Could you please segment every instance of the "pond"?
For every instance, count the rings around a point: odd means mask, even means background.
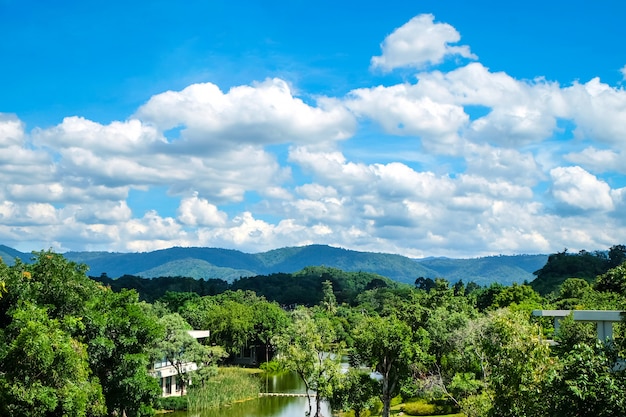
[[[231,406],[219,409],[210,410],[206,410],[200,413],[178,412],[167,414],[168,417],[305,417],[308,406],[306,397],[262,397],[257,399],[234,404]],[[292,373],[277,375],[261,375],[261,392],[274,393],[305,393],[305,389],[304,385],[298,376]],[[325,417],[331,417],[331,411],[324,402],[322,412]],[[313,413],[315,408],[314,399],[312,399]]]

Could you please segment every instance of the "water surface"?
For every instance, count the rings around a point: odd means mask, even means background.
[[[169,417],[305,417],[305,414],[308,409],[308,405],[306,397],[263,397],[256,399],[234,404],[220,409],[206,410],[200,413],[182,412],[177,412],[166,415]],[[276,392],[287,393],[305,393],[305,389],[304,385],[297,375],[292,373],[268,376],[264,375],[260,376],[261,380],[261,392],[276,393]],[[331,412],[326,403],[323,403],[322,412],[325,417],[331,417]],[[315,399],[312,398],[312,412],[314,415],[315,409]]]

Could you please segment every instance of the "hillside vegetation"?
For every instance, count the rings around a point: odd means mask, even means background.
[[[370,289],[384,287],[395,288],[400,284],[385,277],[375,274],[363,272],[347,272],[336,268],[320,267],[308,267],[294,273],[280,273],[241,278],[229,283],[225,280],[215,279],[197,279],[186,277],[161,277],[149,279],[130,275],[126,275],[117,279],[113,279],[103,276],[91,278],[117,291],[124,289],[132,289],[137,291],[141,299],[152,302],[164,296],[169,292],[179,292],[194,293],[199,296],[217,295],[230,290],[254,291],[258,295],[282,305],[316,305],[323,299],[323,282],[328,281],[332,284],[337,301],[351,304],[361,292]]]
[[[179,247],[143,253],[77,252],[69,252],[63,255],[69,260],[87,265],[91,276],[105,275],[114,279],[126,275],[149,278],[160,277],[185,277],[211,279],[221,279],[231,283],[239,278],[282,273],[294,273],[310,266],[322,266],[340,269],[349,272],[364,272],[378,274],[399,282],[411,284],[419,277],[435,278],[440,277],[455,282],[462,279],[466,282],[473,281],[481,285],[488,285],[493,282],[509,285],[515,282],[520,283],[534,279],[532,273],[542,267],[547,259],[547,255],[498,256],[470,259],[433,258],[417,260],[393,254],[361,252],[321,245],[283,248],[255,254],[250,254],[234,250],[214,248],[183,248]],[[6,247],[0,247],[0,255],[9,266],[16,257],[28,264],[31,256]]]
[[[206,407],[222,407],[254,395],[247,390],[218,403],[205,400],[228,389],[220,381],[217,364],[232,363],[243,350],[258,349],[255,361],[270,361],[266,368],[291,370],[316,396],[308,400],[308,415],[318,415],[323,400],[335,411],[353,411],[355,416],[404,414],[460,413],[469,417],[505,417],[626,416],[626,370],[615,367],[617,358],[626,358],[626,341],[622,326],[616,326],[612,343],[597,340],[596,328],[566,316],[556,330],[551,319],[530,314],[535,309],[626,310],[626,261],[590,280],[570,276],[545,298],[526,284],[480,286],[476,284],[418,277],[412,285],[402,284],[376,274],[344,271],[324,266],[307,267],[296,272],[243,277],[229,283],[223,280],[168,277],[149,279],[126,275],[118,279],[96,277],[106,285],[88,279],[86,268],[50,251],[37,253],[28,265],[15,256],[13,265],[0,264],[0,416],[111,416],[146,417],[154,415],[162,389],[156,376],[147,372],[151,363],[164,358],[178,370],[181,392],[186,392],[189,409],[194,412]],[[626,259],[626,248],[618,245],[605,254],[554,254],[538,275],[586,271],[569,265],[606,265]],[[208,329],[211,334],[200,342],[189,335],[184,329]],[[344,373],[340,359],[347,356],[353,367]],[[182,366],[190,361],[196,363],[197,370]],[[372,370],[380,374],[380,379],[370,378]],[[131,283],[137,291],[120,287]],[[548,344],[545,339],[554,339],[558,344]]]
[[[607,252],[597,251],[593,253],[583,250],[577,253],[569,253],[566,248],[563,252],[556,253],[549,256],[546,264],[535,272],[536,279],[532,281],[530,285],[538,292],[545,295],[550,293],[557,292],[561,285],[569,278],[577,278],[582,279],[589,283],[593,282],[597,276],[606,273],[609,269],[614,268],[626,261],[626,246],[622,245],[614,245]]]

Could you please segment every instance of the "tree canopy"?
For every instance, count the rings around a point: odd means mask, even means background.
[[[177,368],[183,392],[201,386],[216,374],[215,365],[225,355],[252,346],[265,347],[265,361],[276,355],[284,367],[300,375],[310,393],[317,392],[313,414],[321,414],[320,402],[327,399],[334,408],[355,410],[355,416],[380,403],[383,417],[390,415],[393,398],[419,399],[434,407],[462,412],[468,417],[545,416],[602,416],[626,414],[626,371],[621,360],[626,354],[625,325],[615,325],[615,340],[598,343],[594,326],[565,317],[556,330],[551,320],[530,315],[532,309],[626,309],[626,250],[618,244],[606,252],[569,254],[565,251],[550,256],[547,266],[538,273],[539,284],[559,282],[550,292],[537,293],[537,285],[517,284],[508,286],[493,284],[486,288],[442,279],[417,278],[414,286],[397,284],[373,274],[349,273],[326,267],[308,267],[297,273],[238,280],[231,285],[214,285],[215,294],[205,294],[171,285],[149,304],[141,300],[136,290],[120,289],[116,291],[86,276],[86,268],[50,251],[36,253],[33,264],[0,265],[0,415],[31,416],[150,416],[160,392],[158,381],[147,372],[154,359],[165,359]],[[187,333],[190,328],[210,330],[210,339],[201,344]],[[342,374],[340,360],[347,354],[353,369]],[[304,304],[293,306],[294,299]]]

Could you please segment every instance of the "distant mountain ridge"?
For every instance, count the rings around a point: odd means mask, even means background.
[[[240,277],[271,274],[280,272],[289,273],[296,272],[308,266],[327,266],[350,272],[361,271],[375,273],[399,282],[411,284],[419,277],[443,277],[454,283],[461,279],[465,282],[473,281],[481,285],[488,285],[494,281],[508,286],[514,282],[520,283],[534,280],[533,272],[543,267],[547,261],[548,255],[515,255],[468,259],[428,258],[418,260],[394,254],[355,251],[323,245],[310,245],[299,247],[287,247],[254,254],[229,249],[192,247],[187,248],[177,247],[141,253],[89,252],[68,252],[63,255],[71,261],[88,265],[90,275],[97,276],[104,274],[114,278],[126,275],[133,275],[147,278],[171,276],[202,278],[218,278],[231,282]],[[16,257],[27,263],[31,256],[0,244],[0,258],[11,265]]]
[[[10,265],[14,264],[16,258],[19,258],[22,262],[26,263],[30,262],[31,255],[29,254],[23,253],[4,245],[0,245],[0,257],[6,264]]]

